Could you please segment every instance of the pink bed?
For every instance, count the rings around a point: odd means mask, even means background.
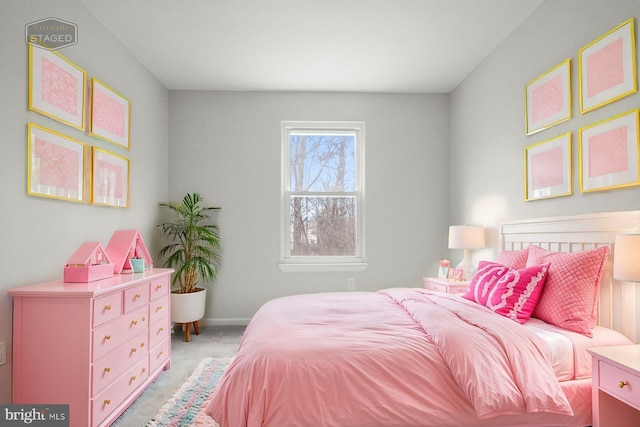
[[[462,297],[435,293],[422,289],[395,288],[378,292],[336,293],[290,296],[267,302],[255,315],[247,328],[236,357],[211,397],[207,412],[221,427],[264,426],[389,426],[412,427],[548,425],[585,426],[591,424],[591,397],[590,360],[584,349],[592,346],[630,343],[623,335],[596,326],[591,337],[567,331],[537,320],[522,325]],[[554,336],[565,342],[565,351],[573,353],[568,365],[554,362],[554,355],[562,345],[556,345]],[[567,352],[560,359],[567,362]]]

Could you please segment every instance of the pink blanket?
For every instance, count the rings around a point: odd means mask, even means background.
[[[237,356],[213,394],[206,412],[223,427],[284,426],[494,426],[526,423],[579,425],[586,420],[574,418],[571,406],[578,407],[585,404],[583,385],[577,384],[563,392],[554,377],[544,343],[520,325],[459,297],[431,293],[420,289],[391,289],[377,293],[338,293],[294,296],[277,299],[265,304],[255,315],[246,331]]]

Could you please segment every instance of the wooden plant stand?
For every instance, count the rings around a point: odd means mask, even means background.
[[[194,322],[183,323],[179,323],[181,329],[182,329],[184,325],[185,335],[185,342],[190,342],[190,333],[191,325],[193,325],[194,329],[194,333],[198,336],[200,332],[199,330],[199,326],[198,321],[194,321]]]

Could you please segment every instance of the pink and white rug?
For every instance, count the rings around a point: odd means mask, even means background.
[[[147,422],[146,427],[186,427],[190,426],[213,427],[218,425],[213,420],[203,412],[208,403],[211,393],[234,358],[216,358],[210,357],[203,360],[177,392],[168,400],[151,420]]]

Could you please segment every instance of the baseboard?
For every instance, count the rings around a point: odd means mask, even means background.
[[[205,326],[247,326],[251,318],[204,318],[199,321],[199,324]]]

